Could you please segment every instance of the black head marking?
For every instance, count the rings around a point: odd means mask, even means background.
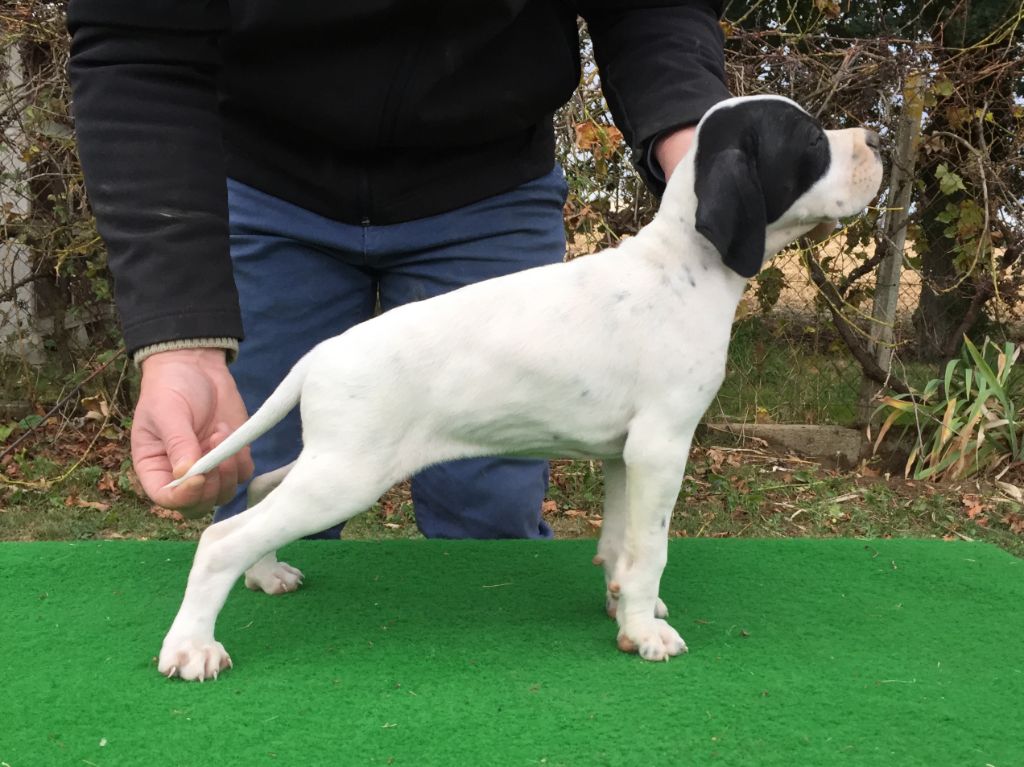
[[[766,227],[776,220],[828,170],[830,159],[828,139],[818,121],[792,104],[779,100],[761,99],[741,102],[715,110],[702,122],[697,140],[695,193],[697,198],[696,227],[717,249],[728,267],[748,279],[761,269],[764,252]]]

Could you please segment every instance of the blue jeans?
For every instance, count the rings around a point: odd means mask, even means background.
[[[445,214],[388,226],[354,226],[333,221],[230,179],[228,183],[231,254],[246,336],[232,370],[249,413],[262,403],[296,361],[315,344],[373,316],[378,299],[383,310],[436,295],[478,281],[562,260],[565,248],[562,211],[567,190],[561,169],[557,166],[550,173],[513,190]],[[551,531],[540,515],[548,480],[548,462],[496,458],[464,460],[430,467],[411,479],[417,524],[425,536],[443,538],[551,538]],[[257,475],[294,461],[301,447],[301,428],[297,409],[251,446]],[[215,512],[218,521],[245,509],[245,488]],[[318,537],[338,537],[339,526]]]

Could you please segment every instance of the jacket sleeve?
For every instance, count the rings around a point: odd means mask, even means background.
[[[218,36],[227,26],[226,8],[204,0],[70,0],[67,23],[72,37],[70,67],[76,135],[90,200],[99,231],[107,245],[109,267],[115,281],[115,295],[129,352],[159,342],[190,338],[243,336],[228,247],[226,176],[216,89],[219,60]]]
[[[723,35],[719,22],[722,0],[581,0],[579,11],[588,24],[601,77],[602,89],[616,123],[630,144],[638,171],[650,187],[659,195],[664,189],[664,176],[651,155],[655,139],[667,131],[697,123],[710,106],[730,96],[725,84]]]

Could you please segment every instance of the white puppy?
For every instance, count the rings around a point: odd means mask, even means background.
[[[604,566],[610,613],[618,619],[618,647],[654,661],[687,651],[682,637],[667,622],[657,593],[667,554],[667,532],[695,428],[723,380],[731,322],[747,281],[768,258],[821,223],[856,214],[876,195],[882,174],[877,135],[861,128],[827,132],[794,102],[776,96],[729,99],[715,106],[699,124],[694,147],[674,173],[656,218],[635,237],[610,250],[568,263],[538,268],[466,287],[436,298],[397,308],[324,342],[303,357],[253,417],[194,466],[180,482],[209,470],[269,429],[299,402],[303,425],[303,451],[296,462],[256,481],[256,504],[236,517],[212,525],[202,534],[180,610],[162,645],[159,672],[191,680],[214,677],[232,662],[214,635],[215,620],[232,585],[248,567],[247,584],[273,592],[297,587],[302,573],[275,559],[276,548],[347,519],[370,506],[388,487],[428,465],[459,458],[494,455],[603,458],[606,494],[597,561]]]

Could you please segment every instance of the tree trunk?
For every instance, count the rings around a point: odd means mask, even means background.
[[[974,281],[969,279],[956,286],[961,276],[954,264],[953,241],[945,236],[944,231],[947,225],[936,218],[945,208],[948,203],[959,204],[963,198],[963,194],[943,195],[935,174],[938,160],[933,160],[924,166],[919,177],[925,183],[919,220],[922,234],[917,241],[921,266],[922,285],[920,299],[912,318],[915,335],[915,351],[921,359],[938,361],[945,357],[949,349],[959,349],[960,339],[951,338],[958,330],[971,305]]]

